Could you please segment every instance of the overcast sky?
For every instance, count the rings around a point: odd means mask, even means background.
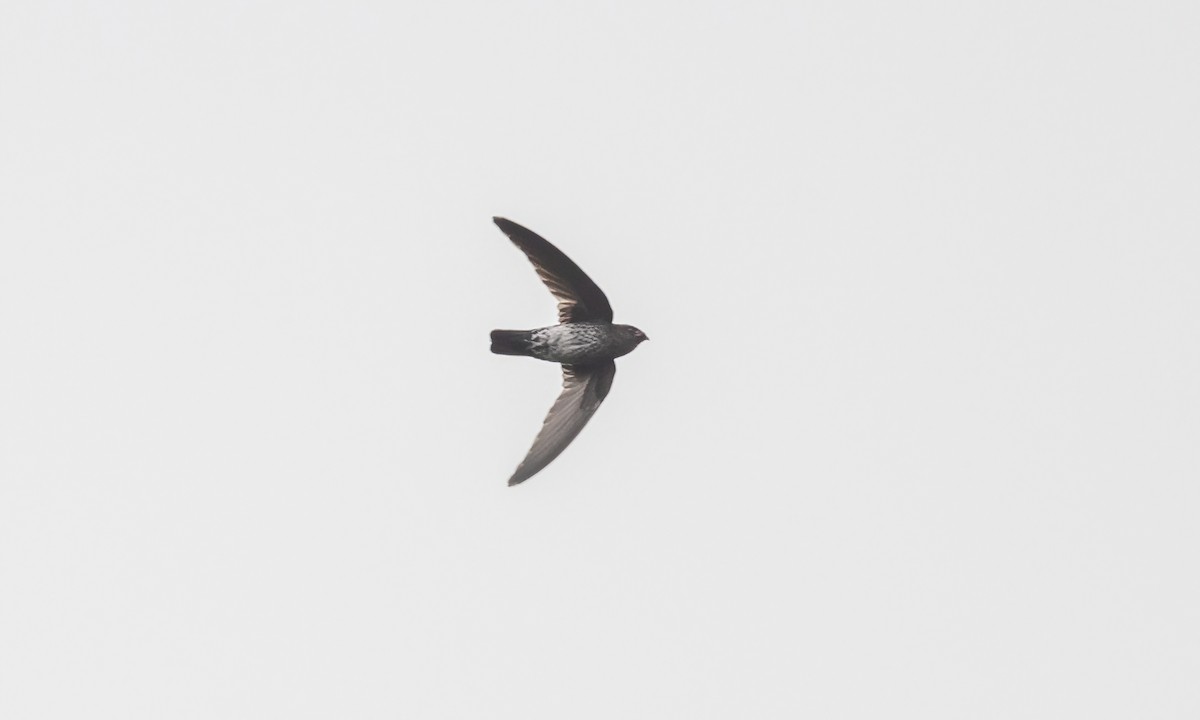
[[[465,718],[1192,718],[1200,716],[1200,132],[1200,9],[1188,2],[644,2],[618,7],[592,2],[8,2],[0,19],[0,717],[17,718]],[[501,214],[542,233],[576,260],[608,294],[617,316],[653,338],[619,363],[612,394],[580,438],[547,470],[515,489],[506,486],[560,387],[556,366],[487,352],[489,330],[551,325],[555,306],[524,258],[491,223]]]

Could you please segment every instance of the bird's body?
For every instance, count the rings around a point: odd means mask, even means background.
[[[640,332],[630,326],[608,323],[572,322],[526,331],[514,331],[498,330],[492,332],[492,352],[499,354],[526,355],[538,359],[563,364],[589,364],[614,359],[632,352],[641,341],[639,337]]]
[[[543,238],[523,227],[503,218],[494,218],[495,223],[526,255],[544,283],[558,301],[560,324],[531,330],[494,330],[491,334],[491,351],[496,354],[526,356],[563,365],[563,390],[545,419],[543,427],[526,457],[509,480],[509,485],[519,484],[540,471],[561,453],[583,428],[609,392],[615,373],[614,359],[627,354],[648,338],[642,331],[632,326],[612,323],[612,310],[604,294],[587,275],[564,254]]]

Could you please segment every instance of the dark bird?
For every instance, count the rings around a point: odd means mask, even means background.
[[[580,432],[608,394],[615,375],[615,358],[628,354],[649,337],[633,326],[612,323],[613,312],[604,293],[575,263],[548,241],[518,224],[496,216],[493,221],[529,259],[540,278],[557,300],[559,324],[532,330],[492,330],[491,351],[496,354],[526,356],[563,365],[563,390],[546,417],[542,428],[529,451],[508,482],[510,486],[523,482],[542,470],[560,454]]]

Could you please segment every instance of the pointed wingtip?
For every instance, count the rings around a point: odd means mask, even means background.
[[[520,484],[531,478],[537,472],[529,473],[523,461],[517,468],[510,477],[507,484],[510,487]]]
[[[530,231],[521,225],[502,216],[493,216],[492,220],[499,228],[503,233],[511,238],[516,242],[514,235],[515,233],[534,234]]]

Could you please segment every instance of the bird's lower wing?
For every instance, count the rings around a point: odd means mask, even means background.
[[[585,426],[609,392],[616,370],[614,361],[610,360],[604,363],[584,366],[563,365],[563,390],[545,418],[543,426],[527,455],[508,482],[510,486],[523,482],[544,468],[566,448]]]

